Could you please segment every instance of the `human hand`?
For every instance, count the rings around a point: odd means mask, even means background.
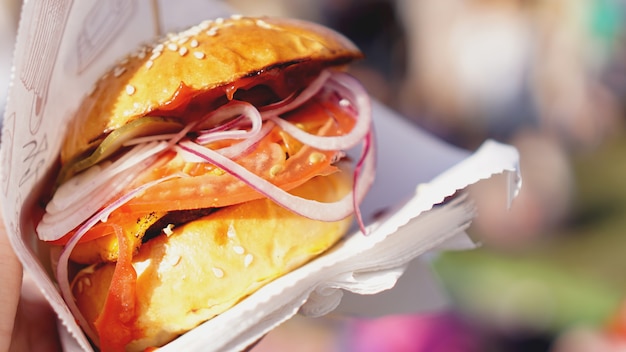
[[[30,351],[35,352],[60,351],[61,347],[56,325],[57,317],[39,290],[27,276],[23,276],[22,267],[10,244],[4,223],[0,217],[0,352],[13,352]]]

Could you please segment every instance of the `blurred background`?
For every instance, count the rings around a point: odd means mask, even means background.
[[[523,188],[510,209],[504,208],[504,183],[477,184],[470,189],[480,211],[469,232],[474,240],[483,244],[478,250],[442,253],[429,263],[449,304],[414,314],[397,314],[375,318],[337,314],[315,319],[298,316],[271,332],[252,350],[257,351],[370,351],[545,351],[549,352],[604,351],[626,351],[626,143],[624,126],[626,102],[626,0],[223,0],[243,14],[297,17],[323,23],[347,35],[363,50],[367,57],[352,68],[352,73],[359,78],[374,97],[396,110],[412,122],[452,144],[472,150],[488,138],[515,145],[520,152]],[[10,56],[19,8],[14,0],[0,0],[0,104],[3,108],[10,71]]]
[[[520,150],[523,188],[510,209],[504,208],[504,183],[476,184],[471,190],[480,211],[469,233],[483,246],[473,251],[442,253],[431,265],[450,304],[415,314],[394,315],[375,318],[336,314],[316,319],[297,317],[270,333],[254,351],[572,351],[626,351],[626,274],[626,141],[624,133],[626,86],[626,0],[268,0],[262,1],[228,0],[243,13],[298,17],[323,23],[347,35],[364,51],[367,57],[351,70],[365,85],[371,94],[415,123],[452,144],[472,150],[489,138],[512,144]]]

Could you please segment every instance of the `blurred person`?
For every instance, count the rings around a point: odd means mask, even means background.
[[[420,2],[400,1],[407,30],[409,60],[400,109],[420,124],[452,143],[468,148],[475,148],[487,138],[493,138],[514,144],[520,152],[523,186],[518,197],[514,201],[510,210],[502,206],[507,203],[505,198],[495,196],[505,185],[480,183],[470,188],[481,211],[473,223],[478,240],[487,245],[510,248],[524,247],[535,240],[547,226],[557,223],[566,212],[570,195],[570,175],[563,149],[546,133],[538,133],[540,122],[539,107],[534,103],[530,72],[533,64],[533,30],[523,2],[511,0],[472,0],[466,1],[445,0]]]
[[[407,115],[448,138],[454,143],[474,146],[486,138],[507,140],[521,127],[530,127],[551,133],[558,141],[573,147],[594,145],[618,123],[616,99],[602,83],[602,72],[608,62],[607,47],[617,45],[617,39],[603,39],[614,35],[599,34],[593,23],[601,21],[601,11],[597,3],[621,3],[621,0],[558,0],[546,2],[515,0],[457,0],[423,1],[398,0],[399,12],[407,34],[407,72],[400,106]]]
[[[590,149],[598,144],[617,127],[621,127],[619,104],[617,98],[601,78],[609,62],[608,54],[617,43],[617,38],[614,38],[620,26],[608,24],[615,27],[604,32],[599,28],[611,19],[606,17],[605,11],[621,13],[623,0],[559,0],[548,2],[537,2],[527,8],[535,33],[535,54],[531,76],[533,85],[534,99],[539,108],[541,128],[551,133],[570,150]]]
[[[423,126],[451,142],[467,147],[474,147],[489,135],[505,138],[520,125],[532,125],[536,123],[536,114],[529,102],[528,80],[527,75],[531,60],[531,30],[523,13],[523,7],[518,1],[502,0],[466,0],[419,1],[399,0],[398,5],[407,38],[407,73],[401,91],[400,110]]]
[[[509,211],[502,209],[503,200],[492,197],[493,191],[477,185],[475,195],[484,209],[474,222],[479,240],[488,245],[511,248],[530,245],[568,220],[571,200],[575,191],[569,161],[573,153],[591,150],[621,126],[619,105],[616,96],[603,82],[602,73],[608,61],[604,54],[617,41],[602,39],[592,24],[601,11],[598,4],[610,5],[617,4],[622,0],[558,0],[546,2],[531,2],[520,0],[455,0],[423,1],[397,0],[407,38],[407,70],[399,109],[419,124],[452,143],[471,149],[490,138],[515,145],[522,155],[520,164],[524,186]],[[619,26],[613,25],[610,30],[615,32]]]

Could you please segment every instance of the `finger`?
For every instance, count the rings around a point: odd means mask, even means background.
[[[0,352],[8,351],[11,340],[21,288],[22,276],[22,267],[11,246],[9,240],[3,220],[0,215],[0,269],[0,281],[2,284],[0,286]]]
[[[13,339],[11,347],[11,351],[55,352],[61,350],[61,345],[58,335],[56,315],[40,291],[29,277],[25,275],[17,314],[18,318],[14,330]]]

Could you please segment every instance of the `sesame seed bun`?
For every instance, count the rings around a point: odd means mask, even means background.
[[[207,21],[178,34],[170,35],[164,39],[143,48],[121,61],[100,79],[89,95],[84,99],[71,125],[61,151],[61,163],[64,164],[94,148],[105,135],[139,117],[151,114],[166,115],[168,111],[180,109],[179,105],[188,103],[175,100],[177,95],[202,96],[204,100],[214,101],[229,94],[234,94],[232,90],[243,86],[252,78],[257,82],[275,77],[276,71],[295,66],[304,67],[313,74],[326,67],[342,65],[363,56],[353,43],[332,30],[312,23],[289,19],[267,18],[243,18],[235,16],[231,19]]]

